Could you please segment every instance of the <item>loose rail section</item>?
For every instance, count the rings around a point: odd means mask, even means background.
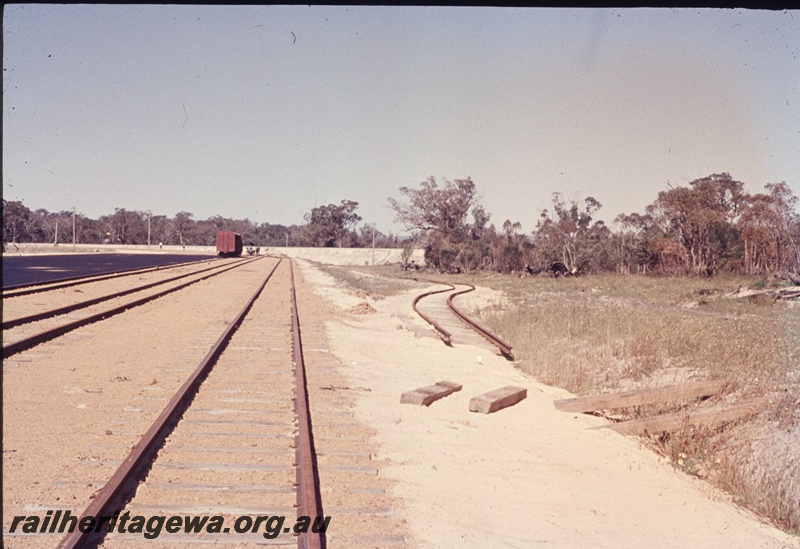
[[[500,337],[479,324],[474,320],[470,318],[462,311],[456,307],[453,301],[456,296],[462,295],[471,292],[475,290],[475,286],[469,284],[465,284],[469,287],[467,289],[452,293],[448,298],[447,303],[451,311],[458,317],[466,323],[498,349],[503,356],[510,360],[514,359],[512,352],[512,346]]]
[[[431,291],[416,296],[412,302],[412,307],[417,314],[430,325],[447,346],[452,346],[452,334],[438,323],[431,318],[420,311],[417,304],[423,299],[430,296],[454,290],[455,286],[447,284],[448,287],[444,289]],[[425,281],[434,283],[436,283],[431,281]]]
[[[420,311],[418,307],[419,301],[430,296],[446,292],[453,291],[447,298],[447,306],[453,314],[485,339],[493,346],[497,348],[500,354],[509,360],[513,360],[512,346],[500,337],[481,325],[458,308],[453,301],[455,297],[475,290],[475,286],[468,284],[464,284],[468,289],[457,291],[453,284],[414,278],[415,281],[446,285],[447,288],[429,291],[415,297],[412,303],[412,307],[417,314],[430,325],[446,345],[452,346],[452,334],[442,325]]]

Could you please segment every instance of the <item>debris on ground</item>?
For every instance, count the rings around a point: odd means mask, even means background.
[[[346,310],[347,312],[360,315],[367,314],[373,314],[378,311],[367,302],[363,302]]]

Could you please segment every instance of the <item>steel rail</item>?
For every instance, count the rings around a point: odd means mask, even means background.
[[[154,287],[215,269],[220,268],[219,264],[197,271],[179,275],[163,280],[150,283],[114,293],[55,309],[39,313],[2,322],[2,329],[5,330],[32,322],[68,313],[79,309],[84,308],[112,299]],[[238,262],[247,260],[243,259]]]
[[[226,347],[233,334],[243,320],[281,262],[280,258],[279,260],[241,311],[217,340],[194,371],[173,397],[139,442],[133,448],[108,481],[84,510],[78,523],[85,517],[113,517],[115,511],[121,510],[123,505],[140,480],[146,475],[152,463],[152,458],[175,427],[180,417],[188,407],[203,382]],[[95,547],[101,543],[106,532],[83,532],[79,528],[61,539],[57,549],[71,549],[89,547]]]
[[[457,283],[468,286],[468,289],[451,294],[447,300],[448,307],[455,315],[488,341],[499,350],[500,354],[509,360],[514,360],[512,352],[512,346],[501,338],[469,317],[454,305],[453,298],[475,290],[475,286],[465,283]],[[451,335],[447,330],[419,311],[417,304],[420,300],[431,295],[448,291],[455,290],[455,286],[452,284],[428,279],[398,277],[403,280],[412,280],[416,282],[422,282],[447,285],[449,289],[432,291],[418,296],[412,301],[412,307],[417,314],[433,327],[434,331],[448,346],[452,346]],[[374,276],[374,273],[366,272],[354,268],[353,270]]]
[[[297,505],[300,515],[310,517],[313,521],[317,517],[323,517],[319,477],[313,438],[312,423],[308,401],[308,396],[302,346],[302,342],[294,279],[293,260],[290,261],[292,322],[293,342],[293,357],[295,365],[296,383],[295,408],[298,420],[298,433],[295,440],[296,477],[297,481]],[[320,549],[326,547],[326,538],[324,532],[317,533],[309,531],[298,536],[298,549]]]
[[[420,317],[433,327],[434,330],[447,346],[452,346],[452,334],[443,327],[421,312],[417,307],[418,302],[422,299],[429,296],[453,290],[456,288],[453,285],[445,283],[433,281],[414,278],[413,280],[418,282],[422,281],[437,284],[444,284],[450,287],[439,290],[430,291],[420,295],[416,296],[412,302],[412,308]]]
[[[91,275],[84,275],[73,277],[67,277],[44,282],[28,283],[4,287],[2,289],[2,297],[15,297],[37,293],[100,281],[122,276],[128,276],[153,271],[191,265],[208,261],[214,261],[218,259],[217,257],[209,257],[209,259],[151,267],[127,269],[113,272],[98,273]],[[27,291],[23,288],[30,288]],[[18,289],[22,291],[14,291]]]
[[[453,299],[457,296],[465,294],[475,290],[475,286],[469,284],[465,284],[469,288],[451,294],[447,300],[448,308],[458,317],[465,322],[498,349],[503,356],[509,360],[514,360],[511,345],[479,324],[468,316],[455,306]]]
[[[501,338],[476,322],[455,306],[453,300],[456,296],[464,294],[475,290],[475,286],[467,283],[458,283],[469,287],[465,290],[455,292],[448,297],[447,302],[448,307],[455,315],[488,341],[499,350],[500,354],[509,360],[514,360],[512,352],[512,346]],[[442,284],[450,287],[442,290],[431,291],[418,296],[412,301],[412,307],[416,313],[432,326],[440,337],[447,345],[452,346],[451,335],[447,330],[419,311],[417,304],[420,300],[431,295],[445,292],[455,290],[455,285],[447,283],[428,279],[410,278],[416,282],[425,282],[433,284]],[[409,278],[401,277],[401,279],[409,280]]]
[[[147,303],[170,293],[180,290],[193,284],[242,266],[250,262],[239,262],[234,265],[219,271],[205,275],[200,278],[192,280],[149,296],[118,306],[114,308],[79,319],[45,331],[4,346],[2,350],[2,358],[4,359],[39,344],[53,339],[77,328],[118,314],[137,306]],[[250,261],[256,261],[261,258],[257,258]]]

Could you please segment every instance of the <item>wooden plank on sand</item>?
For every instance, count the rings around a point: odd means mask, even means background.
[[[511,406],[526,398],[527,394],[527,389],[514,386],[508,386],[485,393],[472,398],[469,403],[469,410],[474,412],[489,413]]]
[[[723,405],[708,408],[661,415],[592,428],[597,429],[607,428],[626,435],[641,435],[647,433],[657,433],[674,430],[686,424],[712,426],[719,423],[736,419],[759,412],[765,408],[769,401],[768,397],[761,397],[733,404]]]
[[[720,381],[708,381],[691,383],[675,386],[627,391],[623,392],[587,396],[554,401],[555,408],[560,411],[571,412],[585,412],[626,407],[640,405],[683,400],[716,394],[722,389],[724,383]]]
[[[440,381],[433,385],[420,388],[406,392],[401,395],[401,403],[407,403],[427,406],[436,401],[462,389],[462,385],[454,382],[446,381]]]

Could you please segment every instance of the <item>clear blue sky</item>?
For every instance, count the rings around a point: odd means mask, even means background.
[[[800,12],[703,9],[556,9],[288,6],[20,5],[4,6],[3,113],[3,198],[54,211],[75,209],[91,217],[112,213],[116,206],[169,216],[186,209],[199,220],[214,215],[283,224],[303,223],[303,214],[315,206],[350,199],[360,203],[358,214],[384,232],[401,230],[386,202],[402,186],[414,186],[429,176],[452,179],[472,177],[496,226],[511,218],[529,232],[556,190],[569,199],[592,195],[604,205],[599,216],[609,222],[620,212],[643,211],[662,189],[725,170],[756,193],[768,182],[786,181],[800,196]]]

